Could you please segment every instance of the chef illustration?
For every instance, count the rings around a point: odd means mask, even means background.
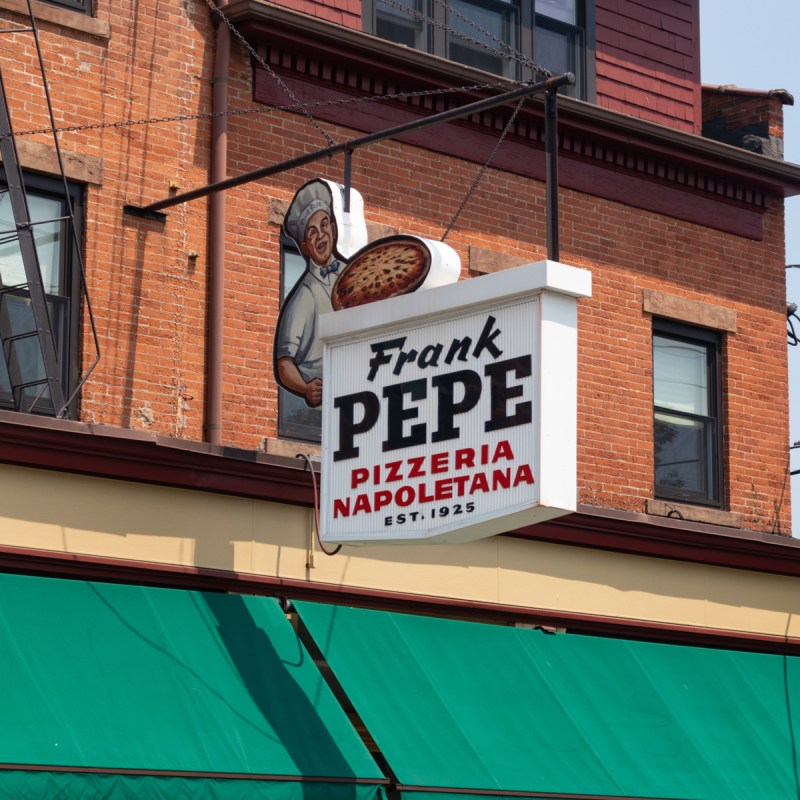
[[[343,189],[337,184],[321,179],[314,179],[303,185],[296,193],[284,217],[283,230],[295,242],[306,261],[306,270],[285,300],[280,310],[274,348],[274,371],[277,382],[288,391],[303,398],[310,407],[320,406],[322,398],[322,369],[323,347],[318,331],[320,315],[332,311],[331,292],[338,275],[347,263],[346,258],[366,243],[366,227],[363,215],[363,200],[357,191],[350,189],[350,213],[343,213]],[[340,232],[343,246],[339,249]]]

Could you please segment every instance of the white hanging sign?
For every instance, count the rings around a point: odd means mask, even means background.
[[[324,542],[352,544],[468,541],[545,520],[576,510],[577,298],[591,296],[590,272],[547,261],[324,315],[319,322],[324,348],[321,537]]]

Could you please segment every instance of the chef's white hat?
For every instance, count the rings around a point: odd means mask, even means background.
[[[320,179],[314,179],[301,187],[296,193],[284,218],[284,230],[298,245],[302,243],[304,239],[306,227],[311,216],[319,210],[323,210],[332,216],[332,195],[327,183]]]

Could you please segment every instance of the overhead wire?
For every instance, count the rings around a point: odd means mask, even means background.
[[[381,3],[402,12],[415,19],[440,29],[462,40],[498,55],[505,57],[531,69],[546,78],[552,77],[552,72],[528,57],[516,48],[476,22],[454,6],[450,5],[446,0],[433,0],[436,4],[444,9],[449,17],[451,14],[467,24],[474,30],[494,42],[498,46],[493,46],[485,41],[472,37],[440,20],[408,6],[400,0],[380,0]]]
[[[221,7],[212,0],[206,0],[207,5],[216,13],[231,32],[241,43],[250,54],[268,73],[289,96],[307,118],[314,128],[318,130],[326,140],[329,146],[333,146],[335,142],[331,136],[319,124],[310,113],[306,106],[286,83],[259,54],[227,17]]]
[[[315,534],[318,546],[325,555],[331,556],[335,555],[341,551],[343,545],[339,544],[331,550],[327,549],[322,541],[320,531],[320,512],[319,495],[317,483],[317,477],[314,468],[311,455],[303,453],[297,453],[296,458],[304,460],[306,467],[311,474],[311,478],[313,490],[313,499],[314,505],[313,509],[314,517]]]
[[[500,46],[494,47],[428,15],[423,14],[398,0],[382,0],[380,1],[426,23],[442,28],[450,34],[498,54],[505,58],[512,59],[524,64],[546,78],[552,77],[552,73],[544,67],[528,58],[524,54],[483,27],[444,0],[435,0],[436,3],[481,34]],[[505,126],[494,147],[464,197],[442,236],[440,241],[444,242],[477,188],[512,126],[524,102],[524,97],[518,104]],[[221,6],[217,6],[213,0],[206,0],[207,4],[214,10],[252,55],[293,99],[298,100],[289,87],[254,49],[226,16]],[[335,143],[316,122],[307,107],[301,104],[301,110],[313,125],[324,134],[329,146],[333,147]]]
[[[190,114],[145,118],[134,120],[124,120],[100,123],[87,123],[78,125],[58,127],[53,130],[59,133],[66,133],[113,128],[117,129],[135,126],[199,120],[220,117],[232,117],[259,114],[269,115],[278,112],[293,112],[299,110],[301,106],[293,104],[274,106],[264,106],[221,112],[201,112]],[[351,97],[332,100],[324,100],[301,104],[305,109],[372,102],[382,102],[490,89],[500,89],[507,90],[509,86],[524,85],[524,81],[504,81],[425,90],[406,91],[361,97]],[[42,128],[13,132],[14,138],[49,133],[54,129],[48,128]]]
[[[511,85],[523,85],[522,81],[507,80],[452,87],[371,95],[366,97],[352,97],[306,103],[300,100],[286,83],[246,39],[231,21],[225,16],[224,11],[211,0],[204,1],[221,19],[250,54],[292,99],[291,104],[218,112],[205,112],[98,123],[91,123],[53,128],[41,128],[14,132],[13,137],[19,137],[54,132],[67,133],[114,128],[118,129],[136,126],[198,120],[224,116],[233,117],[254,114],[267,114],[284,111],[293,112],[300,111],[318,128],[331,147],[336,143],[317,123],[310,111],[314,108],[373,102],[381,102],[495,88],[507,89]],[[462,32],[408,7],[397,0],[380,0],[385,4],[395,7],[414,17],[442,28],[451,34],[503,56],[512,58],[547,77],[552,76],[550,71],[527,58],[521,53],[446,3],[446,0],[435,0],[478,31],[500,44],[503,50],[467,36]]]
[[[772,526],[771,533],[780,533],[780,518],[786,494],[787,484],[794,475],[800,474],[800,470],[791,470],[791,451],[800,448],[800,442],[796,442],[788,447],[788,453],[786,471],[778,500],[775,503],[775,518]],[[800,340],[794,326],[793,319],[800,322],[800,318],[797,314],[798,306],[795,302],[787,302],[786,306],[788,346],[797,346]],[[800,264],[787,264],[784,269],[800,269]]]
[[[797,346],[799,341],[794,325],[792,321],[794,319],[800,322],[800,317],[797,316],[798,306],[795,302],[787,302],[786,307],[788,334],[788,346]],[[788,264],[784,266],[786,270],[793,269],[800,269],[800,264]]]
[[[221,112],[207,112],[159,117],[28,130],[12,133],[16,137],[54,132],[61,133],[106,129],[117,129],[143,125],[160,124],[218,117],[233,117],[254,114],[268,114],[284,111],[293,112],[300,111],[323,136],[330,147],[335,146],[335,141],[319,124],[310,111],[315,108],[367,102],[382,102],[493,88],[507,89],[510,85],[521,85],[525,82],[508,80],[464,86],[401,92],[307,103],[300,100],[290,87],[255,49],[225,14],[222,6],[217,6],[213,0],[204,0],[210,9],[216,14],[248,52],[292,100],[291,104],[243,109]],[[434,2],[487,38],[496,43],[497,47],[491,45],[406,5],[400,0],[379,0],[384,4],[397,9],[416,19],[440,28],[463,40],[524,65],[547,78],[553,75],[548,69],[528,58],[518,50],[443,0],[434,0]],[[508,120],[495,145],[465,195],[442,236],[441,241],[446,239],[480,183],[512,126],[523,104],[521,100]]]
[[[318,123],[311,112],[312,108],[327,107],[352,103],[371,102],[431,96],[490,88],[508,88],[509,84],[523,85],[520,81],[504,81],[466,86],[402,92],[362,97],[304,103],[247,40],[225,14],[222,7],[215,4],[213,0],[204,0],[251,55],[292,99],[293,104],[252,108],[221,112],[207,112],[101,123],[93,123],[57,128],[58,133],[129,127],[140,125],[161,124],[199,119],[273,113],[280,111],[300,111],[325,138],[329,146],[335,146],[335,141]],[[443,0],[435,0],[436,3],[500,46],[494,47],[404,4],[401,0],[380,0],[385,4],[395,8],[417,19],[444,29],[449,33],[478,46],[523,64],[546,77],[552,77],[549,70],[527,58],[520,52]],[[521,109],[524,101],[520,101],[505,126],[492,150],[473,181],[442,235],[441,242],[446,239],[483,178]],[[53,129],[36,129],[14,133],[15,137],[49,132]]]
[[[492,162],[496,154],[512,127],[524,103],[526,98],[522,98],[518,103],[513,113],[507,122],[503,130],[494,147],[479,171],[465,195],[459,207],[456,211],[441,238],[440,241],[444,242],[471,198]]]
[[[790,451],[787,455],[786,469],[784,473],[779,496],[774,503],[774,509],[775,515],[770,532],[773,534],[781,534],[781,515],[786,496],[787,487],[790,483],[791,477],[794,473],[791,470],[791,455]]]

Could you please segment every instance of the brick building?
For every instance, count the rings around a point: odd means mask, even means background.
[[[4,666],[17,699],[1,732],[0,783],[22,795],[108,796],[163,791],[215,797],[262,792],[416,795],[444,793],[536,797],[700,797],[797,796],[791,713],[797,710],[797,585],[800,551],[790,536],[783,198],[800,193],[800,167],[782,161],[782,109],[789,94],[700,85],[699,0],[539,0],[535,3],[352,1],[137,2],[0,0],[0,66],[32,220],[64,397],[63,411],[43,389],[38,336],[12,341],[29,321],[30,286],[15,235],[3,243],[0,387],[0,549]],[[306,458],[319,452],[319,414],[277,388],[272,365],[277,313],[303,261],[280,227],[295,190],[314,177],[345,182],[345,155],[334,154],[165,207],[148,218],[130,212],[227,178],[252,173],[541,79],[540,65],[577,78],[558,98],[559,261],[592,273],[592,293],[578,302],[577,507],[571,514],[468,544],[346,548],[329,558],[314,539],[315,481]],[[460,257],[464,281],[548,258],[544,105],[539,96],[357,148],[348,178],[363,197],[369,239],[405,232],[448,243]],[[539,667],[513,677],[541,726],[510,767],[503,753],[523,739],[511,698],[493,695],[491,652],[515,662],[526,647]],[[309,662],[296,666],[293,647],[328,662],[332,692]],[[41,50],[61,156],[54,145],[36,46]],[[435,758],[436,741],[449,741],[448,767]],[[12,165],[4,162],[5,200],[13,195]],[[19,222],[0,202],[7,229]],[[290,630],[273,597],[296,625]]]

